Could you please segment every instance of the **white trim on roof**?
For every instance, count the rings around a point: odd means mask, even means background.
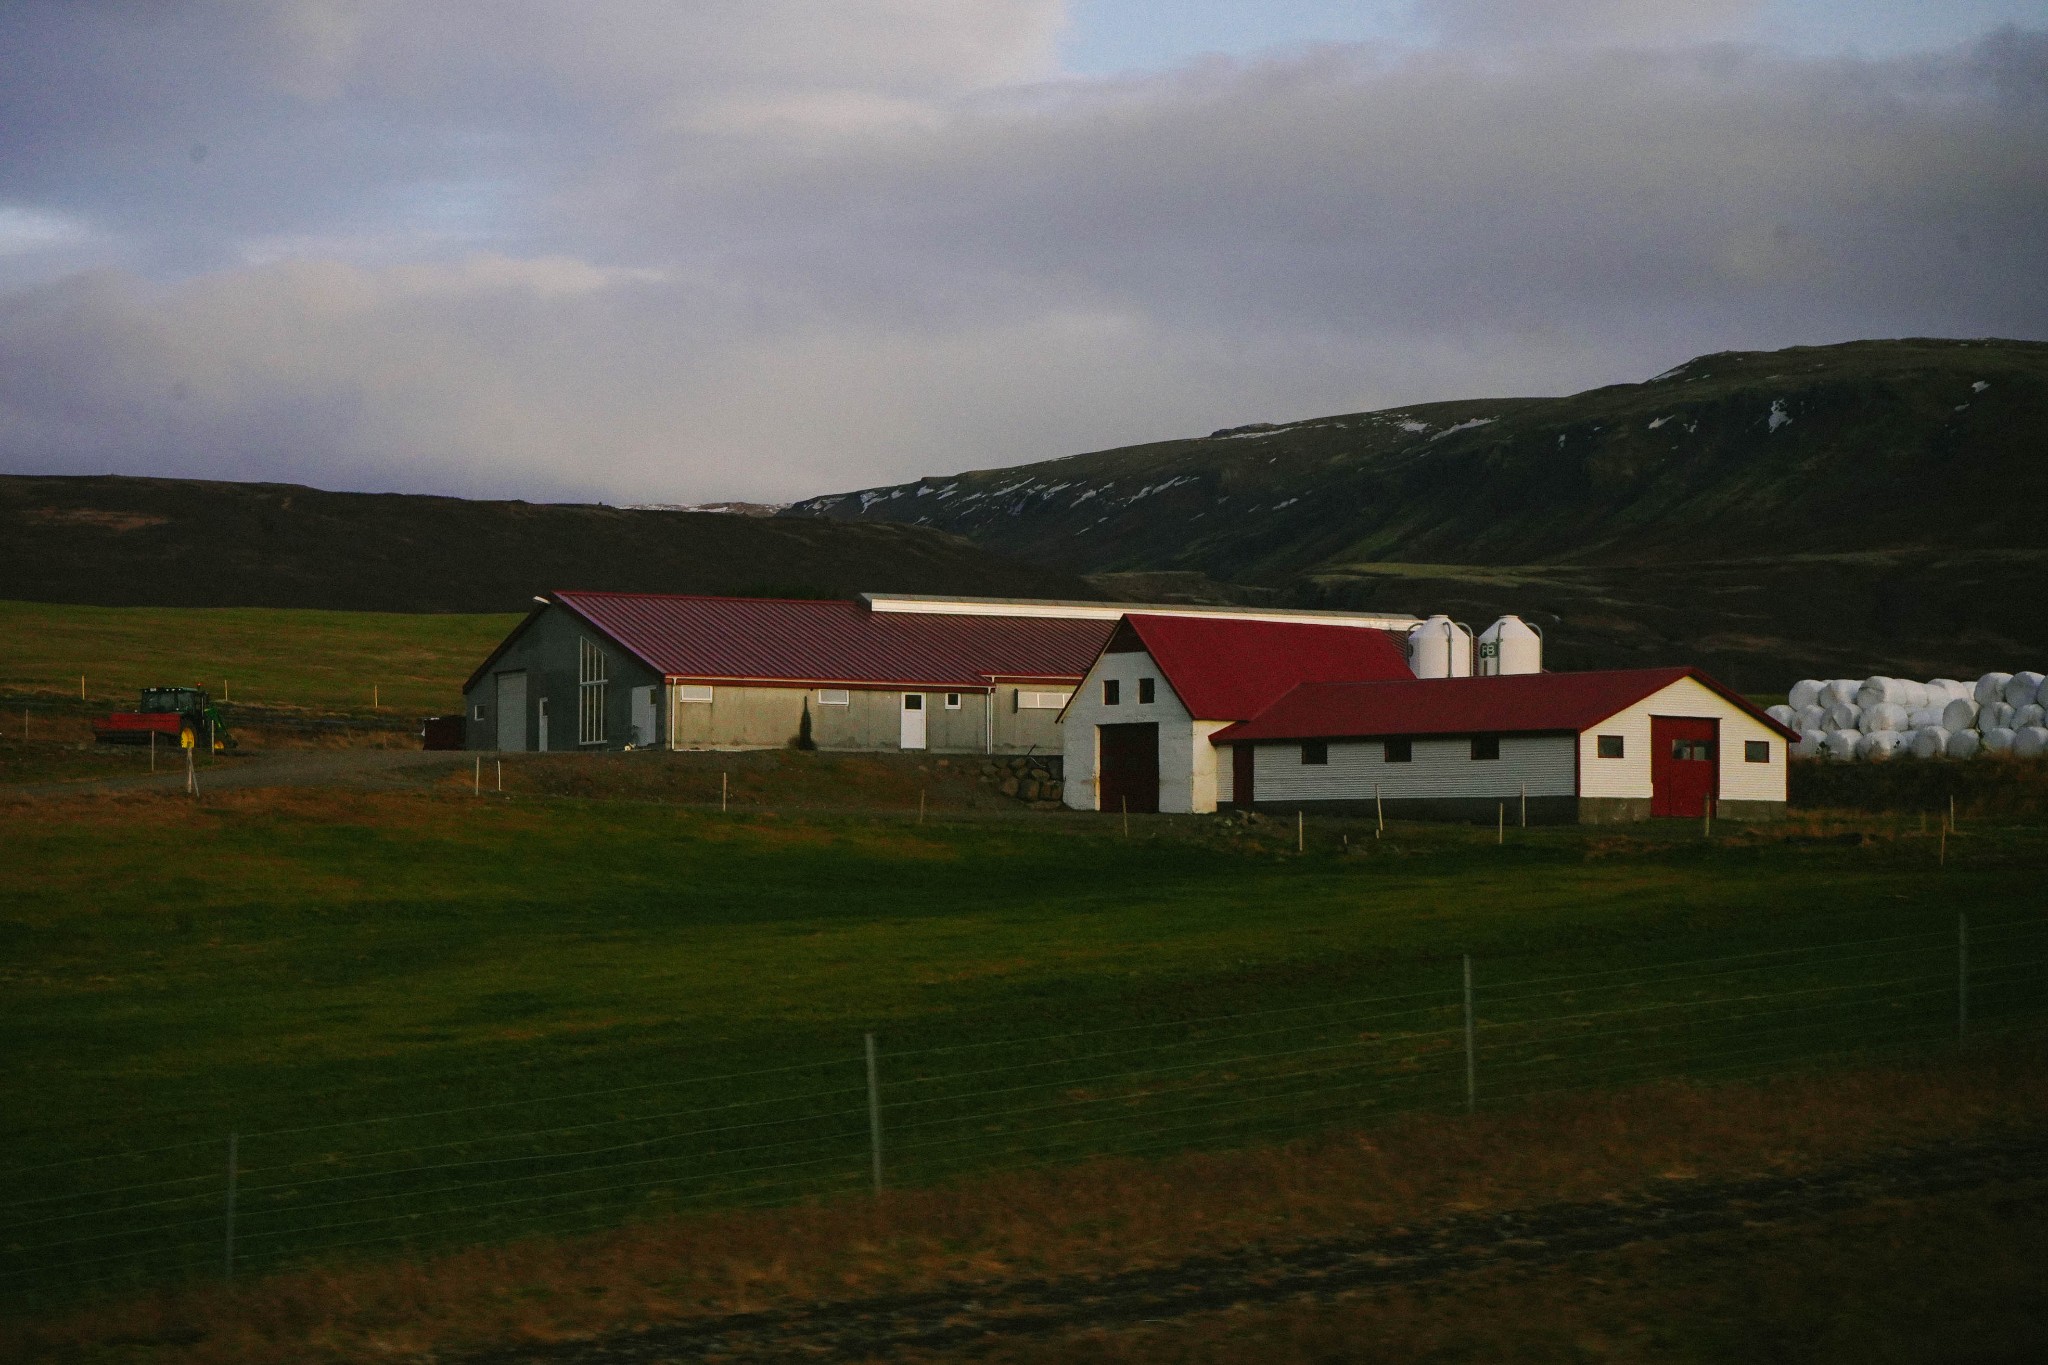
[[[882,593],[862,593],[859,600],[874,612],[1072,619],[1116,620],[1130,614],[1178,617],[1201,617],[1347,626],[1386,630],[1403,630],[1418,623],[1419,618],[1403,614],[1368,614],[1339,611],[1140,603],[1111,603],[1055,600],[933,596]]]

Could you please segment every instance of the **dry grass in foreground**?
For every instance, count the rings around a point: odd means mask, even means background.
[[[11,1327],[0,1344],[9,1359],[238,1363],[428,1358],[499,1342],[560,1340],[789,1303],[1172,1262],[1192,1253],[1259,1242],[1274,1245],[1465,1211],[1598,1198],[1662,1183],[1808,1170],[1899,1147],[2040,1128],[2048,1121],[2048,1069],[2019,1049],[1951,1063],[1714,1086],[1671,1083],[1583,1095],[1471,1118],[1413,1115],[1374,1129],[1277,1147],[1141,1162],[1114,1160],[831,1205],[664,1220],[574,1240],[538,1240],[408,1261],[301,1271],[227,1287],[195,1287]],[[1308,1339],[1341,1340],[1339,1319],[1318,1319]],[[1246,1354],[1193,1352],[1187,1359],[1237,1360]],[[1285,1359],[1332,1359],[1314,1350]]]

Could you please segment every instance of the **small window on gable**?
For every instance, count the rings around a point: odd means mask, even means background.
[[[485,719],[485,707],[481,704],[477,704],[473,710],[473,720],[480,722]]]
[[[945,693],[944,706],[946,710],[962,710],[962,694],[955,692]]]
[[[708,704],[714,701],[714,688],[709,685],[682,684],[676,688],[678,702]]]
[[[1621,735],[1598,735],[1597,740],[1597,757],[1604,759],[1619,759],[1625,756],[1625,737]]]
[[[818,693],[818,701],[821,706],[850,706],[850,691],[845,689],[820,689]]]
[[[1767,740],[1745,741],[1745,760],[1750,763],[1769,763],[1771,759],[1771,743]]]
[[[1305,740],[1301,746],[1301,763],[1305,765],[1328,765],[1328,744],[1326,740]]]
[[[1149,677],[1145,677],[1138,680],[1137,689],[1137,703],[1142,704],[1153,704],[1156,699],[1156,679]]]
[[[1413,749],[1412,740],[1407,738],[1389,739],[1383,741],[1383,761],[1387,763],[1408,763],[1413,761]]]
[[[1500,741],[1498,736],[1473,736],[1470,743],[1470,756],[1473,761],[1497,761],[1500,757]]]
[[[1102,685],[1102,698],[1104,706],[1112,706],[1120,704],[1120,681],[1115,679],[1105,679]]]

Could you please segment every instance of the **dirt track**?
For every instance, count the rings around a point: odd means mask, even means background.
[[[1693,1186],[1652,1197],[1447,1217],[1432,1223],[1274,1250],[1254,1247],[1121,1274],[961,1286],[951,1290],[713,1318],[595,1341],[499,1349],[468,1358],[471,1365],[661,1365],[666,1362],[804,1359],[881,1360],[913,1349],[973,1356],[979,1347],[1011,1339],[1169,1319],[1241,1305],[1328,1299],[1377,1286],[1412,1283],[1504,1264],[1536,1266],[1637,1243],[1803,1220],[1893,1198],[1928,1196],[2006,1184],[2019,1201],[2048,1209],[2048,1133],[2022,1140],[1917,1151],[1804,1176]]]

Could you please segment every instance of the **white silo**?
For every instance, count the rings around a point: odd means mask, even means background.
[[[1432,679],[1470,676],[1472,672],[1473,637],[1469,627],[1453,621],[1446,615],[1436,614],[1410,629],[1408,637],[1410,667],[1417,678]]]
[[[1476,671],[1482,675],[1534,674],[1542,671],[1542,637],[1540,631],[1513,615],[1503,615],[1478,636]]]

